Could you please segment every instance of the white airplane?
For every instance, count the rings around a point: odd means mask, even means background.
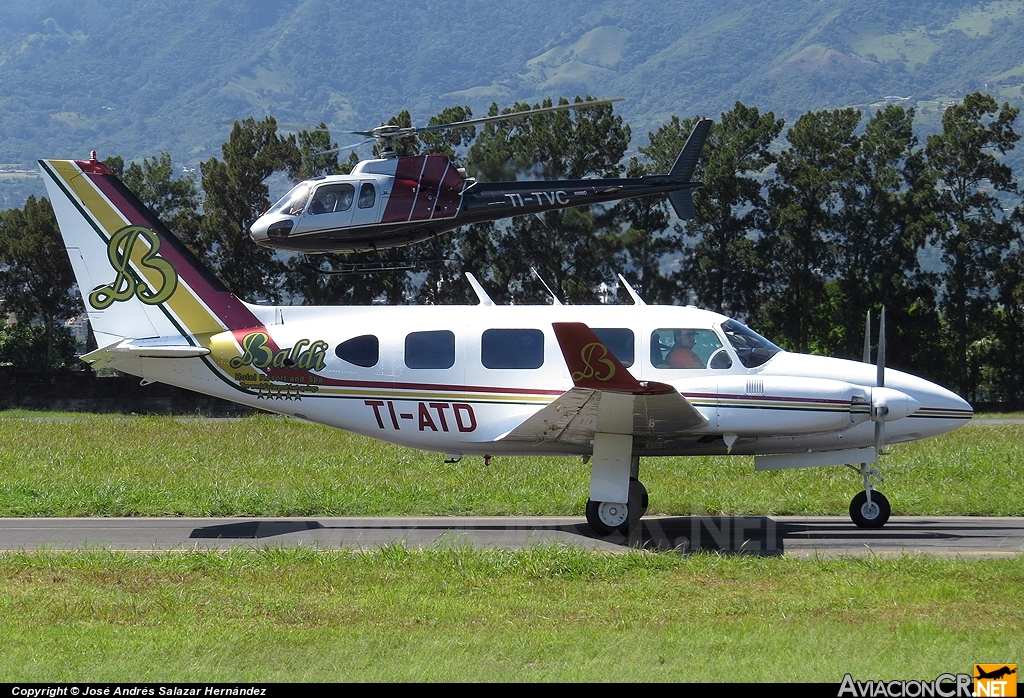
[[[110,366],[148,382],[161,382],[458,459],[465,455],[580,455],[591,464],[590,500],[585,511],[590,526],[600,535],[630,531],[647,508],[647,493],[638,478],[640,456],[754,454],[757,470],[849,464],[862,476],[864,489],[851,502],[851,518],[860,527],[880,527],[889,518],[890,504],[873,488],[879,474],[871,465],[882,446],[946,433],[969,421],[973,409],[954,393],[920,378],[885,368],[881,350],[878,365],[786,352],[733,319],[693,307],[647,306],[629,286],[634,306],[496,306],[472,277],[480,302],[474,306],[388,307],[273,307],[250,305],[226,290],[106,167],[93,160],[45,160],[39,162],[99,348],[82,358],[96,367]]]

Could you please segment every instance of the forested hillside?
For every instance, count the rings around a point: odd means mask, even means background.
[[[717,114],[739,100],[790,118],[811,109],[884,103],[899,98],[918,109],[919,121],[937,129],[941,103],[979,88],[1001,99],[1019,100],[1024,76],[1024,2],[836,0],[725,0],[716,3],[684,4],[662,0],[518,0],[420,0],[389,5],[385,13],[376,4],[304,0],[7,0],[0,4],[0,163],[30,166],[40,157],[80,155],[93,148],[135,160],[167,150],[178,164],[193,164],[215,153],[236,118],[274,116],[281,122],[310,126],[324,121],[336,131],[368,128],[407,108],[417,122],[451,104],[467,104],[479,115],[495,100],[502,105],[575,94],[627,97],[619,110],[640,136],[674,115]]]

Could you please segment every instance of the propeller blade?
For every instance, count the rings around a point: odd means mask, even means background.
[[[886,359],[886,353],[885,348],[886,344],[885,335],[885,307],[883,306],[881,310],[878,348],[877,357],[877,368],[876,385],[879,387],[884,387],[884,371]]]
[[[885,420],[884,416],[882,416],[875,422],[874,435],[874,446],[876,455],[881,455],[885,444]]]
[[[863,351],[863,363],[871,363],[870,353],[871,343],[871,313],[869,309],[867,312]]]

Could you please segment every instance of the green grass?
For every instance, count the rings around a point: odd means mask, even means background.
[[[440,454],[419,452],[324,427],[262,415],[233,421],[105,415],[52,415],[5,413],[0,418],[0,516],[83,516],[230,515],[255,516],[394,515],[582,515],[589,487],[589,468],[578,458],[495,458],[488,468],[478,457],[447,465]],[[1024,483],[1019,445],[1024,439],[1023,425],[962,429],[945,436],[895,447],[880,463],[886,481],[880,488],[893,504],[893,515],[1024,515]],[[640,473],[651,494],[651,514],[843,515],[860,484],[855,472],[839,467],[757,473],[748,457],[644,458]]]
[[[1024,653],[1024,558],[982,561],[919,557],[797,561],[781,558],[694,556],[632,552],[610,556],[557,546],[512,552],[437,548],[419,552],[392,547],[365,553],[275,549],[140,556],[97,551],[74,554],[12,554],[0,558],[0,681],[379,681],[383,680],[742,681],[839,681],[847,671],[859,679],[933,679],[942,672],[969,672],[975,661],[1014,661]]]

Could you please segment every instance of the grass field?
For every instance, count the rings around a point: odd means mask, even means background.
[[[611,555],[558,546],[512,551],[443,548],[413,551],[396,546],[368,552],[268,548],[138,555],[96,551],[0,555],[0,682],[99,681],[556,681],[839,681],[847,671],[857,679],[933,679],[942,672],[967,673],[975,661],[1016,662],[1024,655],[1024,558],[969,560],[926,557],[803,560],[630,551]],[[582,514],[589,472],[579,459],[498,458],[487,468],[478,458],[445,465],[442,458],[291,420],[261,417],[232,421],[8,412],[0,415],[0,516],[89,515]],[[967,427],[944,437],[895,448],[881,463],[895,514],[1023,514],[1020,448],[1024,427]],[[748,458],[645,459],[642,471],[655,513],[844,514],[859,478],[843,468],[755,473]]]
[[[846,671],[859,679],[933,679],[942,672],[967,673],[977,661],[1018,661],[1024,650],[1024,559],[969,561],[933,558],[814,560],[641,553],[607,555],[554,547],[515,552],[438,549],[416,552],[392,547],[369,553],[281,550],[166,554],[152,557],[105,553],[7,555],[0,559],[0,681],[397,681],[401,680],[722,681],[840,681]]]
[[[0,412],[0,516],[263,515],[267,516],[388,515],[582,515],[588,492],[589,468],[578,458],[495,458],[487,468],[479,457],[447,465],[441,455],[410,450],[336,430],[286,419],[257,417],[231,421],[102,415],[40,415]],[[879,465],[886,482],[880,487],[893,505],[893,515],[1024,515],[1024,460],[1019,445],[1024,439],[1022,424],[990,427],[967,427],[939,438],[894,447]],[[644,458],[640,474],[650,493],[652,514],[844,515],[861,482],[855,472],[839,467],[757,473],[749,457]]]

